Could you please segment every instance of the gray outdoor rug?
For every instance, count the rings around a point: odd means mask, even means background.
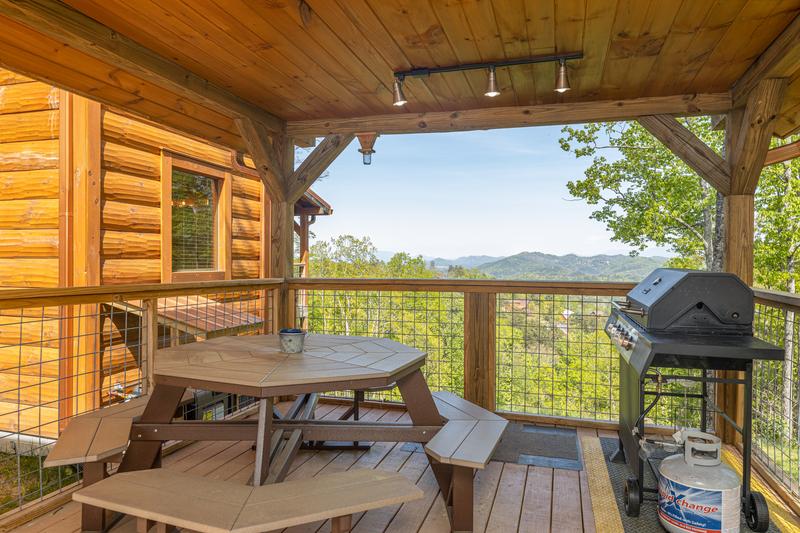
[[[660,524],[657,514],[657,502],[647,499],[642,503],[639,517],[629,517],[625,514],[623,502],[623,485],[629,474],[629,469],[625,463],[616,463],[609,461],[610,456],[618,449],[618,439],[600,438],[601,444],[606,461],[606,465],[614,492],[615,498],[625,532],[632,533],[661,533],[665,531]],[[657,483],[649,468],[646,468],[645,482],[647,486],[655,487]],[[742,515],[741,532],[746,533],[751,531],[747,526]],[[776,526],[771,523],[768,533],[780,533]],[[645,498],[655,498],[656,494],[646,494]]]
[[[563,469],[582,470],[582,463],[576,430],[538,426],[532,424],[512,422],[508,426],[492,458],[497,461]]]

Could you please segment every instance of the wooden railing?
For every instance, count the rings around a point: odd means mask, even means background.
[[[0,291],[0,420],[0,445],[7,444],[0,459],[18,470],[18,480],[4,483],[17,491],[5,497],[4,511],[37,499],[74,481],[76,472],[42,470],[40,461],[50,442],[71,416],[148,390],[151,363],[159,346],[201,340],[217,334],[249,334],[276,331],[278,327],[299,324],[314,332],[388,336],[428,352],[425,370],[431,388],[452,390],[481,405],[514,418],[552,423],[615,428],[618,412],[618,355],[602,330],[613,298],[622,298],[634,285],[627,283],[428,279],[298,279],[294,278],[56,289],[29,289]],[[790,351],[791,387],[784,389],[786,366],[757,364],[755,403],[756,444],[762,472],[789,497],[798,495],[797,431],[797,412],[798,343],[794,342]],[[796,325],[793,312],[800,309],[800,297],[757,290],[757,334],[775,342],[785,331],[786,324]],[[652,411],[650,422],[666,425],[696,422],[697,410],[676,408],[682,399]],[[400,400],[392,391],[372,394],[372,400]],[[775,439],[773,430],[780,426],[785,438]],[[792,390],[786,404],[783,390]],[[787,417],[793,431],[786,432]],[[688,420],[674,419],[679,412]]]

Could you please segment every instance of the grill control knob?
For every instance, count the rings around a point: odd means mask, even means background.
[[[630,336],[626,336],[621,339],[620,343],[622,347],[626,350],[630,350],[633,346],[633,340]]]

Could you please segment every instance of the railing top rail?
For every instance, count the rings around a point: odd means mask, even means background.
[[[287,280],[288,289],[328,290],[412,291],[427,292],[537,293],[548,294],[591,295],[616,296],[625,295],[636,284],[625,282],[542,281],[526,281],[485,279],[471,280],[449,279],[340,279],[318,278],[293,278]]]
[[[198,294],[220,290],[237,290],[280,288],[284,283],[284,279],[265,278],[261,279],[229,280],[172,283],[168,284],[128,284],[82,287],[58,288],[9,289],[0,291],[0,309],[15,309],[29,307],[43,307],[105,302],[112,300],[118,301]]]
[[[753,289],[755,296],[757,302],[767,305],[780,308],[794,310],[800,310],[800,295],[786,292],[766,289],[754,288]]]

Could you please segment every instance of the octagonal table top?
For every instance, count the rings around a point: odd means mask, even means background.
[[[310,334],[306,337],[303,353],[288,354],[281,351],[278,335],[220,337],[160,350],[156,353],[154,375],[156,383],[260,397],[341,390],[349,390],[388,386],[424,364],[426,353],[389,339],[366,337]]]

